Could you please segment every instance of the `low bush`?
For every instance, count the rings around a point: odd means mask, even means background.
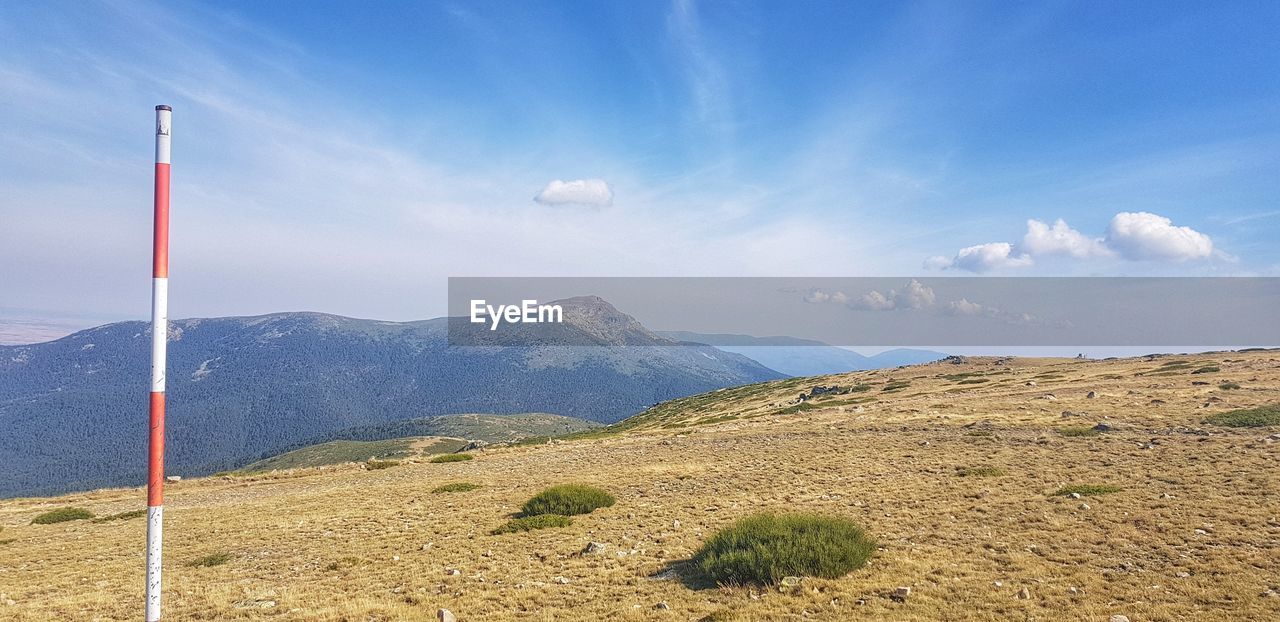
[[[1239,409],[1212,415],[1204,420],[1204,424],[1216,425],[1228,427],[1257,427],[1280,426],[1280,405],[1274,404],[1248,409]]]
[[[566,516],[551,514],[541,514],[516,518],[491,531],[491,535],[497,535],[535,530],[547,528],[566,527],[572,525],[572,519]]]
[[[806,576],[826,578],[839,578],[864,565],[876,551],[876,543],[856,524],[848,519],[812,514],[782,514],[762,513],[743,518],[712,536],[695,554],[692,561],[695,567],[716,583],[732,585],[752,583],[765,585],[775,583],[787,576]]]
[[[1100,435],[1100,431],[1094,428],[1088,427],[1065,427],[1057,429],[1061,435],[1068,437],[1092,437]]]
[[[232,557],[230,553],[220,552],[201,557],[187,562],[187,565],[191,567],[211,567],[224,564],[231,560]]]
[[[567,516],[590,513],[595,509],[614,505],[616,499],[605,490],[590,486],[575,484],[568,484],[547,488],[528,500],[522,507],[521,516],[534,516],[548,514],[555,514]]]
[[[370,459],[365,464],[367,470],[378,470],[390,468],[400,465],[399,461],[384,460]]]
[[[1198,374],[1219,372],[1221,371],[1220,367],[1216,366],[1205,366],[1196,369],[1190,373],[1194,374]]]
[[[963,477],[994,477],[1006,475],[1002,469],[989,466],[981,466],[977,467],[965,467],[958,469],[957,474]]]
[[[39,515],[32,520],[32,524],[51,524],[79,520],[92,519],[95,515],[90,511],[78,508],[60,508]]]
[[[472,454],[458,453],[452,454],[444,454],[433,457],[429,462],[434,463],[448,463],[472,460],[473,458]]]
[[[1241,388],[1240,384],[1233,382],[1220,383],[1219,388],[1222,390],[1237,390]]]
[[[94,518],[92,522],[99,523],[122,520],[127,520],[136,518],[145,517],[147,513],[147,509],[137,509],[139,510],[128,511],[101,517]]]
[[[1119,492],[1122,488],[1110,485],[1081,484],[1063,487],[1054,492],[1054,496],[1068,496],[1074,493],[1083,496],[1094,496]]]
[[[481,488],[481,485],[467,482],[456,482],[454,483],[444,484],[432,490],[432,493],[443,493],[466,492]]]

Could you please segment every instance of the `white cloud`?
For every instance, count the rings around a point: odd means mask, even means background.
[[[948,302],[945,307],[945,311],[951,315],[972,316],[981,315],[984,311],[984,307],[980,304],[971,302],[964,298],[957,300]]]
[[[1178,261],[1207,258],[1213,255],[1213,244],[1209,236],[1184,226],[1174,226],[1169,218],[1146,212],[1122,212],[1114,216],[1110,224],[1106,241],[1109,247],[1129,260],[1171,260]]]
[[[996,269],[1024,267],[1034,263],[1031,257],[1024,253],[1015,255],[1013,246],[1006,242],[995,242],[967,247],[960,250],[948,266],[968,271],[981,273]]]
[[[997,269],[1031,266],[1036,258],[1057,255],[1081,260],[1114,257],[1135,261],[1152,260],[1180,261],[1216,257],[1228,262],[1232,257],[1215,248],[1210,237],[1186,226],[1175,226],[1169,218],[1146,212],[1121,212],[1112,217],[1106,238],[1091,238],[1072,228],[1062,219],[1057,219],[1053,225],[1034,219],[1027,220],[1027,232],[1018,246],[1003,241],[971,246],[961,249],[954,258],[931,256],[924,261],[924,267],[931,270],[960,269],[979,273]]]
[[[892,289],[886,294],[873,290],[846,302],[850,308],[878,311],[901,309],[921,309],[934,306],[936,297],[932,289],[913,279],[902,290]]]
[[[1069,226],[1061,217],[1051,226],[1039,220],[1031,219],[1027,221],[1027,231],[1019,249],[1032,256],[1053,255],[1065,255],[1080,259],[1110,255],[1111,251],[1106,246],[1104,240],[1090,238]]]
[[[895,301],[891,298],[892,292],[887,296],[877,291],[873,290],[864,294],[853,301],[850,306],[856,308],[876,311],[893,309],[896,305]]]
[[[601,207],[611,205],[613,200],[613,192],[608,183],[600,179],[570,180],[554,180],[548,183],[534,198],[536,202],[546,205],[556,205],[575,204],[597,206]]]

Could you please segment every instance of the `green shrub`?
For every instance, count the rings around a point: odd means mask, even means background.
[[[224,552],[220,552],[201,557],[186,563],[191,567],[211,567],[224,564],[231,560],[231,554]]]
[[[444,454],[433,457],[429,462],[434,463],[448,463],[472,460],[473,458],[472,454],[458,453],[452,454]]]
[[[390,468],[400,465],[399,461],[370,459],[364,464],[368,470],[378,470]]]
[[[1097,436],[1101,433],[1096,429],[1089,427],[1067,427],[1063,428],[1059,428],[1058,431],[1061,435],[1068,437],[1092,437]]]
[[[967,379],[959,380],[956,384],[966,385],[979,384],[989,382],[989,379],[983,378],[971,378]]]
[[[1241,388],[1240,384],[1233,382],[1220,383],[1219,388],[1222,390],[1237,390]]]
[[[567,516],[590,513],[595,509],[614,505],[616,499],[603,489],[584,485],[568,484],[547,488],[528,500],[522,507],[521,516],[534,516],[546,514],[555,514]]]
[[[443,493],[466,492],[481,488],[481,485],[467,482],[456,482],[454,483],[444,484],[432,490],[432,493]]]
[[[1228,427],[1257,427],[1280,426],[1280,405],[1274,404],[1248,409],[1239,409],[1213,415],[1204,420],[1204,424],[1218,425]]]
[[[989,466],[981,466],[977,467],[966,467],[958,469],[957,474],[963,477],[994,477],[1006,475],[1002,469]]]
[[[1072,485],[1061,488],[1054,492],[1054,496],[1068,496],[1074,493],[1083,496],[1094,496],[1119,492],[1122,488],[1110,485],[1082,484],[1077,485]]]
[[[1204,366],[1196,369],[1190,373],[1197,374],[1219,372],[1221,371],[1220,367],[1216,366]]]
[[[692,562],[708,578],[720,584],[772,584],[787,576],[809,576],[827,578],[839,578],[864,565],[876,551],[876,543],[857,525],[848,519],[812,514],[783,514],[761,513],[741,519],[713,536],[695,553]]]
[[[858,384],[853,386],[848,390],[851,392],[866,392],[871,390],[872,386],[868,384]]]
[[[545,528],[566,527],[572,525],[572,519],[566,516],[551,514],[543,514],[539,515],[527,516],[513,519],[490,532],[493,535],[497,535],[541,529]]]
[[[32,524],[51,524],[77,520],[92,519],[95,515],[90,511],[78,508],[61,508],[41,514],[33,519]]]
[[[128,511],[101,517],[94,518],[92,522],[99,523],[121,520],[127,520],[146,516],[148,510],[144,509],[137,509],[139,510]]]
[[[910,386],[910,381],[890,381],[882,388],[882,392],[888,392],[897,391]]]

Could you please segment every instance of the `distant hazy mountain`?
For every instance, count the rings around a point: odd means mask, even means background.
[[[816,341],[782,336],[765,337],[731,334],[706,334],[681,331],[658,331],[659,335],[682,342],[708,344],[722,350],[747,356],[767,367],[792,376],[822,375],[850,371],[885,368],[924,363],[945,358],[947,354],[925,350],[901,349],[889,350],[871,357]]]
[[[581,343],[615,344],[620,347],[449,347],[446,318],[404,323],[356,319],[316,313],[281,313],[262,316],[179,320],[171,322],[168,373],[168,461],[173,474],[194,475],[238,467],[255,458],[331,432],[354,427],[450,413],[551,413],[613,423],[659,401],[783,376],[746,357],[705,346],[686,347],[652,333],[597,297],[560,300],[567,313],[561,330]],[[148,324],[124,321],[87,330],[48,343],[0,348],[0,496],[41,494],[144,482],[149,344]]]

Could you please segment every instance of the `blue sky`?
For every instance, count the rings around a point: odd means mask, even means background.
[[[446,277],[485,275],[1151,275],[1280,275],[1280,3],[584,2],[559,3],[59,2],[0,3],[0,306],[33,314],[143,318],[148,313],[152,106],[174,106],[171,302],[174,317],[307,309],[403,321],[442,314]]]

